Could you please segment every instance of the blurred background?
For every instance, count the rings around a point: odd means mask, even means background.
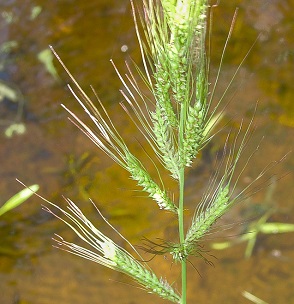
[[[83,88],[90,93],[89,84],[95,88],[119,130],[136,154],[146,155],[136,139],[141,138],[118,104],[123,99],[118,90],[122,87],[109,61],[112,58],[120,70],[125,73],[125,60],[133,60],[141,67],[140,56],[128,0],[94,0],[90,1],[70,0],[59,1],[23,0],[2,0],[0,4],[0,206],[23,188],[15,179],[19,179],[27,185],[40,184],[39,194],[51,201],[64,206],[63,195],[72,199],[101,230],[123,244],[98,216],[88,199],[92,198],[107,219],[132,243],[140,244],[143,236],[154,240],[159,237],[175,241],[177,228],[174,219],[168,214],[158,211],[157,206],[140,193],[127,174],[97,149],[67,118],[67,114],[60,104],[64,104],[83,118],[87,118],[66,87],[69,79],[49,50],[47,45],[52,45]],[[237,68],[256,39],[256,44],[241,67],[226,96],[226,100],[230,102],[226,109],[224,120],[230,129],[237,130],[241,120],[250,121],[257,101],[258,105],[255,116],[256,131],[247,149],[253,151],[263,137],[261,147],[240,178],[236,191],[249,184],[266,165],[281,158],[293,149],[294,129],[294,95],[293,82],[294,42],[293,29],[294,23],[293,0],[281,0],[239,1],[222,1],[214,10],[211,42],[211,82],[215,79],[224,43],[228,34],[235,8],[240,7],[232,37],[227,48],[215,96],[216,101],[221,97]],[[211,234],[202,245],[207,258],[213,262],[214,268],[208,265],[201,259],[192,257],[189,272],[189,303],[251,303],[240,294],[245,290],[261,298],[268,303],[294,303],[294,242],[293,233],[273,234],[258,234],[251,258],[244,259],[245,243],[220,251],[210,250],[210,243],[224,238],[230,240],[240,237],[250,223],[270,211],[268,222],[294,223],[294,161],[292,153],[265,176],[271,184],[232,209],[218,224],[219,234]],[[40,198],[32,197],[22,205],[0,217],[0,302],[4,304],[95,303],[165,303],[139,289],[127,278],[103,267],[53,248],[51,238],[56,232],[70,241],[80,242],[65,225],[42,210]],[[228,132],[226,127],[204,151],[196,166],[189,171],[187,185],[187,218],[191,217],[213,171],[213,164]],[[180,281],[176,267],[169,256],[158,256],[149,262],[158,274],[165,276],[179,288]],[[175,184],[171,183],[166,186],[172,192]],[[233,229],[228,231],[226,226],[233,223]]]

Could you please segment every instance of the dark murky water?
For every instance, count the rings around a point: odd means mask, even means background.
[[[118,102],[122,99],[118,91],[120,84],[109,62],[112,57],[120,69],[124,69],[124,60],[130,56],[138,62],[139,55],[128,0],[62,1],[3,0],[0,5],[0,79],[17,91],[17,102],[6,100],[0,104],[1,133],[0,138],[0,205],[22,188],[15,180],[16,176],[28,185],[37,183],[41,186],[40,194],[57,203],[62,203],[61,193],[71,198],[94,220],[98,218],[88,202],[88,196],[94,200],[107,218],[133,243],[139,243],[142,235],[149,238],[172,237],[176,228],[168,215],[157,212],[157,208],[131,190],[134,186],[126,173],[102,154],[70,123],[59,103],[64,103],[82,116],[82,112],[66,88],[67,77],[58,64],[54,62],[61,80],[55,80],[37,57],[49,44],[53,45],[83,87],[93,85],[108,108],[117,126],[135,146],[133,127],[119,111]],[[270,161],[279,159],[293,148],[294,130],[294,114],[293,65],[294,58],[293,15],[293,0],[223,1],[215,11],[212,42],[212,75],[215,75],[221,52],[235,7],[240,8],[233,35],[227,50],[216,95],[220,96],[240,62],[259,34],[259,39],[243,65],[227,96],[232,99],[226,114],[231,126],[236,127],[243,117],[250,119],[255,104],[258,99],[256,142],[265,135],[261,148],[253,164],[246,171],[240,183],[245,185]],[[131,286],[133,283],[121,275],[52,248],[51,236],[56,232],[73,241],[73,233],[58,221],[41,210],[41,201],[34,197],[21,206],[0,218],[0,302],[4,304],[21,303],[123,303],[162,303],[157,298]],[[245,289],[269,303],[294,303],[294,281],[293,277],[294,243],[293,234],[263,235],[258,238],[253,256],[247,260],[243,259],[245,246],[241,245],[221,252],[211,252],[215,267],[207,266],[200,258],[191,260],[201,276],[191,267],[189,271],[189,303],[249,303],[240,294]],[[294,223],[293,180],[294,162],[291,154],[279,167],[279,172],[290,173],[278,183],[269,201],[277,207],[270,221]],[[203,187],[211,169],[210,159],[214,157],[223,136],[219,136],[214,145],[208,149],[199,169],[191,171],[187,192],[191,214],[198,197],[192,192]],[[224,223],[246,222],[253,212],[252,207],[263,208],[265,199],[265,189],[225,217]],[[177,266],[160,256],[149,262],[160,274],[164,274],[170,281],[180,281],[177,275]],[[12,122],[22,122],[26,128],[25,134],[6,138],[4,132]],[[97,226],[107,233],[109,229],[98,219]],[[122,45],[129,46],[126,54],[121,51]],[[238,234],[235,230],[224,235]]]

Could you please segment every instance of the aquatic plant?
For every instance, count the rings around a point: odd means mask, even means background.
[[[1,216],[5,213],[17,207],[18,206],[23,203],[37,191],[38,191],[39,187],[39,185],[35,184],[33,185],[32,185],[26,189],[24,189],[14,195],[3,204],[0,208],[0,216]]]
[[[244,253],[244,258],[250,258],[251,256],[259,234],[274,234],[287,233],[294,232],[294,224],[285,223],[281,222],[268,222],[269,218],[277,211],[277,206],[273,204],[273,195],[274,189],[276,185],[276,181],[277,180],[273,179],[271,185],[267,189],[263,202],[263,206],[264,212],[257,220],[251,222],[246,229],[244,234],[240,235],[235,239],[222,242],[214,242],[209,246],[216,250],[223,250],[244,242],[248,242]],[[256,207],[251,201],[250,208]]]
[[[126,102],[121,103],[122,108],[138,128],[154,152],[153,162],[156,167],[159,178],[152,176],[143,162],[131,150],[116,127],[107,111],[94,91],[97,98],[97,106],[83,90],[52,47],[53,52],[71,79],[73,85],[68,86],[72,94],[90,118],[92,125],[87,124],[69,109],[63,105],[70,115],[72,122],[101,150],[128,172],[130,176],[153,201],[158,205],[159,209],[172,213],[178,218],[178,242],[163,241],[160,245],[146,239],[145,250],[155,254],[169,253],[175,262],[181,263],[181,294],[163,278],[158,278],[145,262],[140,260],[140,255],[136,258],[115,243],[94,226],[71,200],[67,199],[68,212],[48,201],[47,202],[61,211],[63,218],[47,207],[43,209],[55,215],[71,228],[82,240],[92,248],[88,249],[66,241],[60,235],[55,238],[58,247],[107,267],[126,274],[131,277],[146,290],[172,302],[186,304],[187,300],[187,262],[190,255],[202,256],[198,245],[200,240],[211,231],[213,224],[235,204],[249,195],[252,184],[261,178],[268,168],[261,172],[245,189],[237,191],[236,184],[248,163],[254,155],[256,150],[252,152],[241,169],[237,170],[240,159],[250,139],[252,120],[245,129],[242,124],[235,137],[230,131],[224,146],[223,153],[215,174],[210,181],[206,192],[197,207],[189,228],[185,232],[185,195],[184,191],[187,168],[191,166],[201,151],[218,131],[214,129],[222,116],[224,96],[215,102],[214,94],[222,63],[227,41],[222,56],[216,82],[212,87],[209,83],[209,57],[210,47],[208,31],[211,8],[206,0],[142,0],[142,7],[136,5],[131,1],[134,22],[142,57],[143,69],[136,65],[133,69],[127,62],[127,74],[122,76],[113,62],[113,66],[124,87],[121,92]],[[166,190],[162,175],[169,175],[178,185],[177,196]],[[150,96],[146,96],[137,80],[138,74],[143,80],[150,92]],[[177,203],[173,198],[178,197]]]
[[[1,202],[0,211],[0,217],[17,207],[29,199],[35,192],[39,190],[39,185],[35,184],[34,184],[22,190],[15,194],[11,197],[2,205],[2,203]],[[0,243],[0,254],[14,254],[14,250],[12,249],[8,249],[3,247],[3,241],[1,245]]]

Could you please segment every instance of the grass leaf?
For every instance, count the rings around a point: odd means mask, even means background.
[[[39,185],[35,184],[23,190],[22,190],[10,198],[0,209],[0,216],[21,204],[25,201],[37,191],[38,191],[39,187]]]

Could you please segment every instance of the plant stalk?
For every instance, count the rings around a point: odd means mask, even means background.
[[[180,244],[183,244],[185,239],[184,222],[184,174],[185,169],[184,167],[180,169],[179,188],[179,205],[178,212],[179,232]],[[185,258],[181,260],[181,267],[182,287],[182,295],[181,304],[186,304],[187,276],[187,269],[186,260]]]
[[[185,166],[181,166],[179,173],[179,202],[178,215],[179,233],[180,245],[182,246],[185,240],[184,221],[184,196],[185,174]],[[179,146],[180,152],[183,148],[184,134],[185,123],[186,115],[187,103],[183,102],[181,105],[180,121],[179,130]],[[187,271],[186,256],[181,261],[181,265],[182,273],[181,271],[182,281],[182,295],[181,304],[186,304],[187,284]]]

